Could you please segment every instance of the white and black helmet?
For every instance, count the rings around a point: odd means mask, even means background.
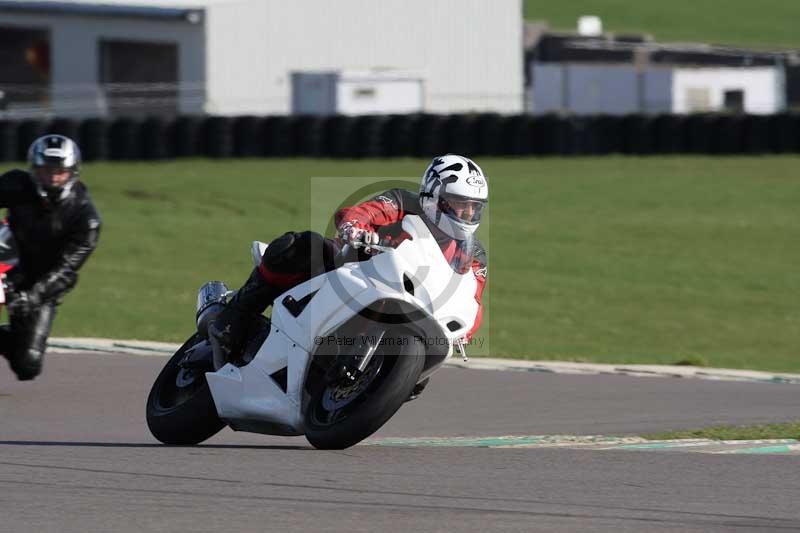
[[[453,239],[464,240],[471,236],[478,228],[483,211],[488,200],[488,183],[480,167],[470,159],[459,155],[450,154],[434,158],[423,176],[419,195],[421,206],[426,216],[441,230]],[[466,202],[471,206],[467,214],[460,214],[451,206],[456,202],[463,206]]]
[[[32,170],[38,167],[57,167],[70,170],[69,180],[59,189],[67,191],[78,177],[80,172],[81,156],[79,148],[74,141],[62,135],[48,134],[37,139],[32,143],[28,151],[28,162]],[[44,191],[51,194],[55,191]]]

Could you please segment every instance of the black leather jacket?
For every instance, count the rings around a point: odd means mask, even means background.
[[[54,200],[40,197],[29,172],[21,170],[13,170],[0,176],[0,208],[8,208],[8,222],[15,239],[19,255],[19,263],[8,275],[16,289],[34,291],[42,302],[56,301],[76,284],[78,276],[77,272],[97,245],[101,221],[85,186],[79,181],[74,182],[69,192]]]

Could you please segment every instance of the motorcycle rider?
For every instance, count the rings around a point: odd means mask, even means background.
[[[359,245],[377,244],[380,240],[396,247],[406,236],[402,230],[402,219],[408,214],[420,215],[430,228],[446,258],[457,271],[463,274],[471,270],[477,281],[476,299],[479,309],[474,323],[466,336],[468,341],[480,326],[482,318],[482,294],[486,283],[487,267],[486,251],[474,235],[480,223],[481,216],[488,199],[488,184],[481,168],[470,159],[459,155],[448,154],[433,159],[422,177],[419,193],[394,188],[358,205],[341,209],[335,215],[335,223],[338,228],[336,242],[313,232],[289,232],[272,241],[262,256],[261,262],[211,326],[209,332],[229,354],[241,350],[256,317],[265,311],[277,296],[300,283],[340,265],[340,248],[342,244]]]
[[[18,250],[18,262],[6,277],[9,324],[0,326],[0,353],[6,358],[19,380],[31,380],[41,373],[46,343],[58,305],[65,294],[76,285],[79,269],[97,246],[101,220],[85,186],[79,179],[81,158],[77,144],[66,136],[50,134],[34,140],[28,151],[29,171],[14,169],[0,176],[0,208],[8,208],[8,223]]]

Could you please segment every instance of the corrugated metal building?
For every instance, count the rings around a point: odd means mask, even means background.
[[[504,113],[521,112],[524,107],[521,0],[378,0],[83,0],[37,1],[0,0],[0,89],[6,93],[6,113],[42,112],[62,116],[84,116],[138,112],[205,112],[225,115],[290,113],[293,73],[344,71],[413,73],[423,86],[422,110],[429,112],[495,111]]]

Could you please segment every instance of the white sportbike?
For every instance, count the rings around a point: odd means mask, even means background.
[[[259,315],[243,351],[235,357],[223,356],[223,351],[207,334],[208,327],[232,295],[220,281],[203,285],[198,296],[197,331],[171,358],[154,383],[147,402],[147,423],[154,437],[167,444],[198,444],[228,425],[234,430],[276,435],[304,436],[316,448],[341,449],[354,445],[380,429],[457,348],[466,360],[462,340],[477,316],[476,280],[470,269],[460,274],[448,263],[426,224],[416,215],[405,216],[402,229],[410,236],[395,248],[375,245],[369,260],[345,262],[342,266],[291,288],[274,300],[270,320]],[[267,245],[253,242],[253,259],[258,262]]]

